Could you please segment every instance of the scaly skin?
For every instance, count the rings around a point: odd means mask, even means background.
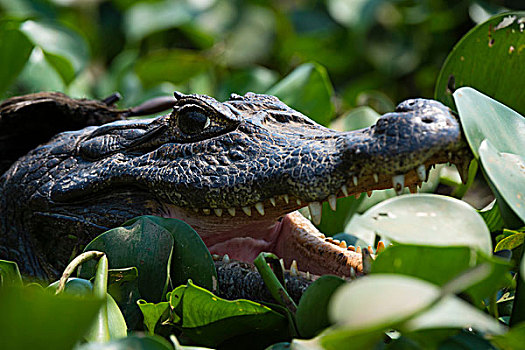
[[[430,165],[443,162],[463,163],[465,150],[459,124],[448,108],[433,100],[411,100],[401,103],[394,112],[383,115],[373,127],[351,132],[339,132],[323,127],[271,96],[248,93],[244,96],[234,95],[222,104],[209,96],[176,94],[173,113],[155,119],[122,121],[60,134],[18,160],[0,179],[0,257],[18,261],[25,273],[42,277],[57,275],[72,253],[100,233],[138,215],[150,214],[179,218],[191,225],[201,236],[211,252],[250,262],[261,251],[271,251],[283,257],[288,266],[294,258],[302,269],[317,274],[351,275],[351,269],[362,271],[360,254],[326,240],[310,222],[294,211],[308,204],[314,222],[319,220],[321,201],[377,189],[412,187],[424,180]]]

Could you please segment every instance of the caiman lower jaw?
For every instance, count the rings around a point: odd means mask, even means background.
[[[340,276],[351,276],[362,272],[362,264],[361,253],[356,253],[353,247],[346,247],[346,244],[325,237],[310,221],[297,211],[279,216],[271,215],[271,212],[264,216],[244,217],[235,219],[226,217],[222,219],[212,216],[197,215],[191,211],[170,205],[165,205],[163,216],[180,219],[186,222],[197,231],[212,254],[227,255],[231,258],[245,262],[252,263],[260,252],[272,252],[284,260],[285,266],[288,270],[295,260],[298,270],[316,275],[332,274]]]

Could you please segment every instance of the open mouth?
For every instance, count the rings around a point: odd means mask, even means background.
[[[164,204],[160,215],[181,219],[193,227],[199,234],[212,254],[226,255],[237,260],[251,263],[260,252],[271,252],[283,259],[286,268],[296,264],[299,270],[317,275],[330,274],[341,276],[352,276],[363,273],[362,253],[360,249],[326,236],[317,229],[312,222],[317,223],[321,221],[322,202],[327,201],[332,209],[336,211],[336,198],[350,196],[381,189],[394,188],[399,193],[405,187],[409,187],[412,192],[416,192],[419,185],[427,179],[427,170],[433,164],[447,161],[447,155],[437,155],[430,161],[403,175],[391,176],[376,174],[359,178],[352,177],[337,193],[329,196],[322,201],[307,203],[292,195],[277,195],[254,205],[241,208],[191,209],[183,208],[170,204]],[[312,221],[306,218],[296,210],[304,207],[308,207]]]

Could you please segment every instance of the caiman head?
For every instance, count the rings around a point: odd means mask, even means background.
[[[393,187],[400,191],[406,186],[413,187],[425,180],[430,165],[443,162],[461,163],[464,144],[458,122],[449,109],[436,101],[419,99],[404,101],[391,113],[385,114],[371,127],[353,132],[339,132],[326,128],[287,106],[275,97],[250,93],[243,96],[233,94],[227,102],[219,102],[209,96],[175,93],[176,102],[171,114],[153,119],[121,121],[58,135],[47,144],[34,150],[15,164],[2,180],[5,193],[24,193],[24,221],[39,242],[36,246],[42,249],[67,249],[70,255],[72,243],[56,243],[60,236],[88,230],[91,238],[102,230],[117,226],[131,217],[147,214],[183,219],[199,233],[211,252],[250,262],[262,251],[276,252],[289,265],[295,258],[301,270],[319,274],[349,275],[352,269],[361,270],[361,256],[341,243],[326,238],[307,220],[294,210],[308,205],[314,223],[320,222],[322,202],[327,200],[335,210],[336,198],[373,190]],[[6,186],[16,186],[17,190],[5,190]]]

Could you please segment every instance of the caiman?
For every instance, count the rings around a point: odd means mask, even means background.
[[[0,258],[18,261],[24,274],[47,278],[58,275],[75,249],[86,244],[97,235],[136,216],[148,214],[181,219],[191,225],[200,235],[211,252],[250,262],[262,251],[273,252],[284,259],[286,266],[296,259],[300,270],[318,274],[348,275],[362,270],[361,255],[320,233],[311,222],[295,210],[308,206],[313,223],[320,222],[322,203],[327,200],[334,211],[337,198],[392,187],[399,191],[408,186],[412,188],[426,179],[429,167],[437,163],[452,162],[464,169],[466,147],[458,121],[449,109],[437,101],[421,99],[407,100],[398,105],[394,112],[382,115],[372,127],[350,132],[338,132],[319,125],[273,96],[249,93],[242,96],[234,94],[224,103],[204,95],[176,93],[171,114],[144,120],[122,120],[58,134],[17,160],[0,178]],[[21,100],[8,102],[12,111]],[[5,121],[7,108],[0,107],[0,121],[3,112]]]

